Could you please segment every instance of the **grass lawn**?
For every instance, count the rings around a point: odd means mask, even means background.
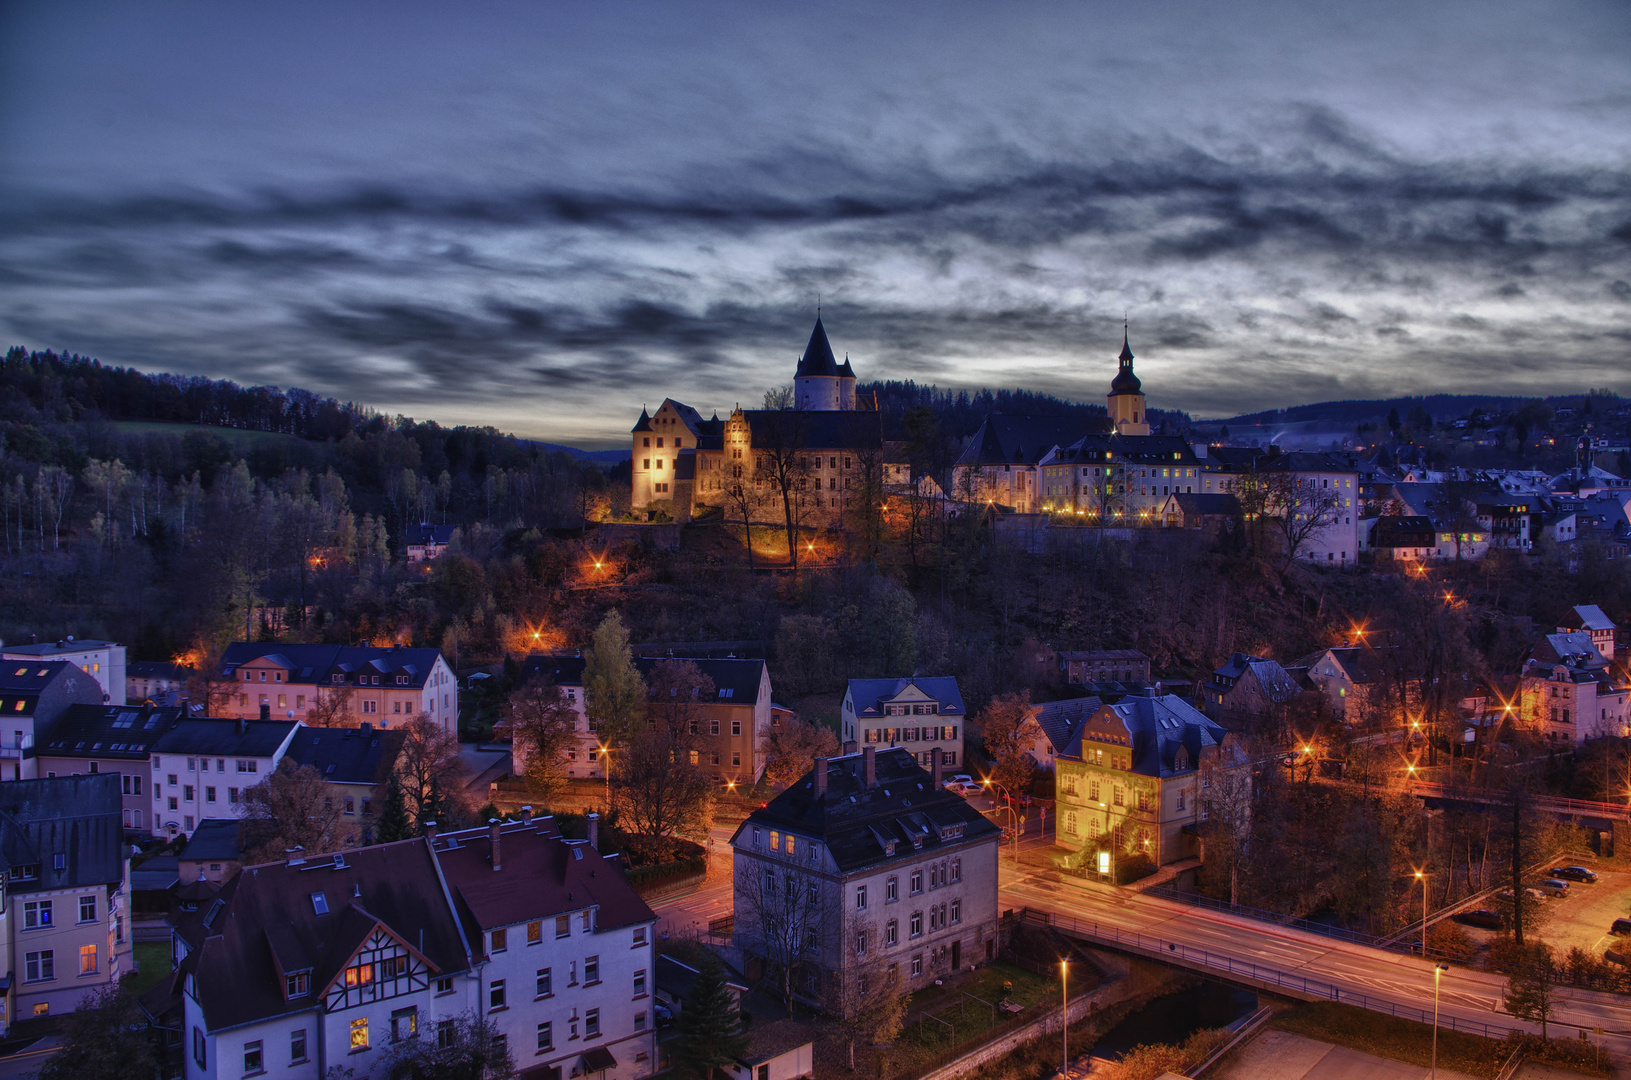
[[[168,942],[139,942],[134,945],[134,951],[138,972],[128,984],[133,991],[139,993],[170,973],[172,969],[170,958],[170,946]]]
[[[1300,1002],[1272,1019],[1272,1026],[1313,1039],[1333,1043],[1381,1057],[1427,1067],[1431,1064],[1433,1029],[1431,1025],[1387,1016],[1355,1007],[1330,1002]],[[1438,1036],[1438,1063],[1441,1067],[1480,1077],[1495,1078],[1512,1048],[1504,1042],[1440,1028]]]
[[[908,1004],[909,1021],[890,1054],[891,1062],[897,1068],[905,1063],[938,1055],[955,1046],[976,1043],[995,1027],[1016,1015],[993,1009],[1006,999],[1025,1009],[1042,1002],[1059,1002],[1059,982],[1001,962],[981,967],[955,986],[926,986],[913,992]]]

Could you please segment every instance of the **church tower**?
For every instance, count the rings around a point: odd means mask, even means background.
[[[1119,358],[1119,370],[1112,382],[1107,401],[1108,413],[1117,433],[1124,435],[1150,435],[1150,428],[1140,381],[1133,372],[1133,357],[1124,325],[1124,343]]]
[[[842,394],[845,381],[827,337],[819,315],[804,353],[797,367],[794,382],[795,409],[815,411],[837,411],[842,408]],[[849,384],[853,404],[853,372]]]

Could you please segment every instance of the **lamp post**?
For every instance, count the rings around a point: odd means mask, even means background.
[[[1448,970],[1447,964],[1436,964],[1434,968],[1434,1019],[1432,1053],[1430,1071],[1430,1080],[1436,1080],[1436,1054],[1438,1030],[1439,995],[1440,980],[1443,973]],[[1424,949],[1425,947],[1425,932],[1424,934]]]
[[[1061,1077],[1065,1076],[1068,1072],[1068,959],[1061,959],[1062,1015],[1062,1056]]]
[[[1428,876],[1423,870],[1416,870],[1415,875],[1422,883],[1423,892],[1422,945],[1424,958],[1428,958]]]
[[[983,778],[983,785],[988,788],[994,787],[1003,793],[1006,806],[1013,822],[1014,849],[1016,873],[1020,865],[1019,846],[1019,833],[1023,822],[1013,805],[1014,801],[1011,794],[1006,787],[988,778]]]
[[[600,752],[602,769],[605,776],[605,801],[606,813],[610,815],[610,763],[611,747],[607,744],[603,744],[598,747]]]

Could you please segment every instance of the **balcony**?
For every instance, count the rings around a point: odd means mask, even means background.
[[[32,734],[24,735],[19,739],[15,738],[7,745],[0,745],[0,760],[20,760],[25,757],[27,752],[33,749],[33,743]]]

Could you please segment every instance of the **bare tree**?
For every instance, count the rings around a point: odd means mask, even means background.
[[[805,513],[805,495],[811,471],[810,456],[806,448],[808,435],[806,414],[795,409],[770,412],[761,420],[756,447],[756,474],[764,477],[770,489],[781,501],[791,564],[794,571],[798,569],[797,531]]]
[[[763,409],[767,411],[789,411],[795,408],[796,398],[794,386],[790,384],[783,384],[765,391],[763,399]]]
[[[546,798],[559,792],[566,784],[564,765],[567,751],[576,743],[576,712],[567,702],[559,687],[543,680],[533,680],[511,691],[506,706],[513,744],[522,750],[525,776],[529,790],[535,797]]]
[[[1316,478],[1299,475],[1288,470],[1260,473],[1267,490],[1269,519],[1285,544],[1281,572],[1289,568],[1301,547],[1321,531],[1341,521],[1341,498],[1333,489],[1318,487]]]
[[[751,536],[752,516],[760,506],[762,496],[751,479],[742,475],[748,467],[745,463],[728,466],[732,475],[724,481],[724,493],[727,504],[735,514],[739,515],[744,526],[744,541],[747,548],[750,570],[755,569],[755,557]]]
[[[622,758],[612,776],[613,804],[632,833],[654,837],[685,836],[700,837],[706,833],[712,818],[713,786],[695,762],[696,753],[664,727],[639,735],[622,750]]]
[[[438,792],[445,796],[462,788],[463,765],[459,757],[459,745],[455,735],[447,731],[426,713],[419,713],[402,726],[406,735],[398,763],[397,774],[416,823],[420,822],[420,813],[435,802],[434,793]]]
[[[690,660],[665,659],[654,665],[650,674],[646,715],[648,731],[667,733],[677,749],[692,749],[715,695],[715,683]]]
[[[858,1041],[873,1044],[892,1042],[903,1030],[908,994],[903,991],[897,965],[877,963],[864,970],[853,973],[843,980],[839,997],[839,1023],[848,1045],[849,1069],[855,1071],[855,1048]]]
[[[1204,859],[1208,874],[1226,872],[1229,880],[1229,902],[1239,904],[1240,871],[1249,863],[1253,822],[1253,795],[1251,767],[1210,755],[1203,758],[1199,765],[1197,791],[1199,827],[1204,846]]]
[[[766,745],[767,762],[764,773],[765,780],[775,788],[784,788],[791,785],[811,770],[814,757],[834,757],[839,749],[837,735],[828,727],[814,724],[795,718],[771,729]]]
[[[315,768],[284,758],[273,773],[244,791],[242,798],[245,833],[243,846],[251,862],[264,862],[282,857],[289,850],[298,847],[311,854],[334,850],[340,846],[343,831],[340,827],[341,811],[328,784]]]
[[[737,856],[734,887],[736,919],[734,930],[736,943],[744,952],[762,957],[777,976],[784,1005],[791,1011],[795,978],[808,951],[817,945],[817,935],[822,926],[818,879],[801,874],[794,865],[779,866],[757,858]]]
[[[883,509],[885,496],[884,483],[884,452],[882,446],[866,445],[852,451],[856,465],[855,476],[845,478],[848,518],[860,539],[867,558],[876,560],[880,552],[884,532]]]
[[[350,697],[349,689],[342,686],[324,686],[318,685],[315,689],[305,720],[306,726],[323,728],[348,726]]]

